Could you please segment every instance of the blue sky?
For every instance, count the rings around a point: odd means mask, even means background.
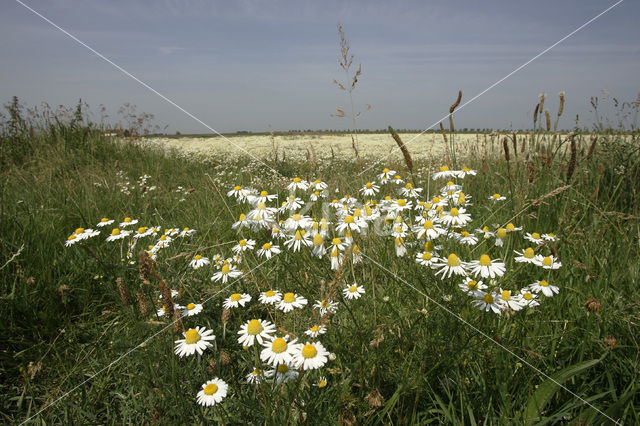
[[[371,103],[372,109],[361,116],[358,127],[376,129],[391,125],[396,128],[424,129],[444,117],[460,89],[468,100],[614,3],[594,0],[519,1],[275,1],[167,1],[23,0],[24,2],[219,131],[266,131],[271,124],[275,130],[302,129],[348,129],[350,121],[331,117],[337,106],[348,107],[348,99],[331,81],[345,77],[337,62],[339,51],[336,23],[341,22],[357,64],[362,63],[362,75],[353,94],[357,109]],[[567,104],[561,127],[571,128],[578,113],[582,127],[592,124],[589,97],[602,95],[603,88],[621,100],[634,100],[640,88],[638,73],[640,69],[640,3],[627,0],[457,113],[455,120],[458,128],[530,128],[532,111],[541,92],[547,93],[550,112],[555,115],[558,91],[566,91]],[[172,132],[204,132],[208,130],[87,50],[13,0],[0,2],[0,102],[7,103],[14,94],[30,106],[41,103],[74,105],[80,97],[96,110],[100,103],[114,116],[119,106],[127,102],[156,117],[156,122]]]

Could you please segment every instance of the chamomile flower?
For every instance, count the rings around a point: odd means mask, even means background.
[[[125,217],[123,221],[119,225],[120,228],[125,228],[123,227],[131,226],[138,223],[138,220],[136,219],[132,219],[129,217]]]
[[[380,187],[377,185],[371,182],[367,182],[360,190],[361,193],[366,197],[372,197],[376,195],[379,191]]]
[[[182,314],[184,316],[192,316],[196,315],[202,311],[203,309],[203,304],[198,304],[190,303],[185,306],[183,311]]]
[[[315,386],[319,388],[323,388],[327,386],[327,380],[325,376],[321,376],[316,383],[313,384],[313,386]]]
[[[113,219],[109,219],[105,217],[104,216],[96,226],[98,227],[102,227],[110,225],[114,223],[114,221]]]
[[[299,229],[307,229],[312,224],[312,220],[310,217],[296,213],[287,219],[284,223],[284,227],[292,231]]]
[[[402,257],[406,255],[407,254],[407,250],[404,242],[404,238],[399,236],[395,238],[395,246],[396,256],[398,257]]]
[[[249,228],[251,227],[251,223],[244,213],[241,213],[238,220],[232,225],[232,229],[236,229],[239,231],[243,228]]]
[[[383,169],[382,173],[377,176],[378,180],[382,183],[386,183],[397,173],[395,172],[397,171],[386,168],[384,169]]]
[[[358,245],[353,245],[352,250],[352,260],[353,264],[356,264],[362,262],[362,253]]]
[[[555,256],[548,256],[536,255],[533,263],[545,269],[552,270],[559,269],[562,265]]]
[[[164,305],[163,305],[156,311],[156,315],[159,317],[162,317],[166,315],[166,311]],[[174,307],[174,311],[183,309],[183,307],[178,304],[174,304],[173,307]]]
[[[324,245],[324,239],[320,233],[316,233],[313,238],[313,248],[312,253],[313,255],[319,257],[317,258],[322,258],[326,253],[326,249]]]
[[[264,258],[269,259],[274,255],[276,255],[280,253],[280,247],[269,242],[267,242],[257,252],[258,257],[266,257]]]
[[[294,360],[294,354],[297,349],[297,344],[296,346],[297,339],[294,339],[290,342],[288,342],[289,336],[287,335],[283,337],[278,337],[274,335],[262,343],[263,348],[260,354],[260,358],[262,361],[275,367],[281,364],[291,365]]]
[[[521,297],[520,293],[513,295],[510,290],[506,290],[500,289],[500,298],[503,304],[507,307],[514,311],[518,311],[522,309],[524,305],[522,304]]]
[[[263,341],[270,339],[272,334],[275,333],[276,329],[275,325],[270,322],[265,320],[251,319],[242,325],[238,333],[240,336],[238,339],[238,343],[247,347],[253,346],[256,341],[259,345],[263,345]]]
[[[472,220],[470,215],[466,213],[466,209],[460,208],[452,207],[450,211],[440,218],[441,223],[449,227],[463,227],[467,225]]]
[[[486,254],[482,254],[479,260],[474,260],[469,262],[468,265],[471,269],[470,272],[476,276],[480,276],[483,278],[494,278],[503,276],[506,270],[505,264],[498,260],[493,260]]]
[[[400,184],[404,183],[404,181],[401,177],[400,175],[394,175],[394,176],[390,181],[396,184]]]
[[[256,241],[252,239],[242,239],[238,241],[238,242],[232,249],[233,253],[240,254],[248,250],[253,250],[255,247]]]
[[[442,178],[449,178],[454,177],[458,174],[457,173],[456,171],[451,171],[448,166],[444,165],[446,166],[441,166],[439,172],[437,172],[432,175],[432,179],[435,180]]]
[[[278,385],[288,382],[297,378],[299,374],[299,372],[291,368],[291,366],[283,363],[278,365],[271,370],[266,371],[265,374],[266,377],[273,377]]]
[[[462,244],[470,245],[474,245],[478,243],[478,238],[466,231],[462,231],[458,236],[458,242]]]
[[[303,230],[297,230],[294,235],[285,241],[284,244],[286,247],[294,252],[300,251],[300,246],[308,247],[312,245],[313,243],[308,236]]]
[[[246,377],[246,382],[249,384],[257,384],[261,383],[262,379],[264,378],[264,374],[262,370],[254,367],[254,368]]]
[[[111,233],[106,239],[107,242],[109,242],[123,239],[130,235],[132,231],[126,230],[122,230],[118,228],[114,228]]]
[[[513,250],[519,256],[513,258],[516,263],[532,263],[532,264],[536,262],[536,256],[534,252],[533,248],[529,247],[522,251]]]
[[[460,178],[464,178],[469,175],[474,176],[478,173],[474,170],[472,170],[467,167],[463,167],[462,170],[454,172],[457,177]]]
[[[239,277],[243,275],[242,271],[238,270],[236,266],[231,265],[227,262],[225,262],[219,271],[213,274],[211,281],[215,282],[220,281],[223,283],[227,282],[229,278],[235,278]]]
[[[301,368],[304,370],[318,369],[325,365],[328,359],[327,357],[329,353],[321,343],[316,341],[312,343],[307,342],[303,345],[299,344],[295,346],[295,350],[293,354],[294,358],[293,363],[295,368]]]
[[[492,196],[488,197],[488,199],[494,202],[506,200],[506,197],[498,193],[494,193]]]
[[[363,286],[362,285],[358,285],[355,283],[348,285],[347,287],[343,289],[343,293],[344,297],[350,300],[356,299],[360,298],[362,294],[365,294],[365,290]]]
[[[526,287],[520,290],[521,296],[521,304],[524,306],[528,307],[532,307],[539,306],[539,301],[538,303],[537,297],[538,297],[536,293],[532,293],[530,289]]]
[[[169,247],[169,246],[173,240],[170,236],[166,235],[161,235],[155,245],[158,248],[164,248]]]
[[[536,244],[543,244],[544,242],[539,233],[535,232],[533,233],[526,233],[524,237],[526,239]]]
[[[523,229],[522,227],[516,227],[513,223],[509,222],[505,227],[505,228],[508,233],[516,231],[519,231]]]
[[[483,228],[479,228],[474,231],[477,233],[482,234],[483,238],[485,239],[489,239],[493,237],[495,237],[495,233],[491,231],[490,230],[488,226],[484,226]]]
[[[318,191],[325,191],[328,187],[328,185],[324,182],[318,179],[316,179],[316,180],[310,183],[310,188],[315,190]]]
[[[448,257],[446,263],[434,263],[431,268],[442,268],[434,274],[437,276],[441,273],[443,279],[450,277],[452,274],[466,276],[467,274],[463,263],[462,263],[457,255],[452,253]]]
[[[478,291],[474,293],[475,299],[471,303],[478,308],[483,311],[492,311],[497,314],[500,314],[505,305],[501,301],[500,295],[496,293],[486,293],[483,291]]]
[[[181,232],[180,230],[178,237],[183,238],[188,237],[194,235],[197,231],[194,229],[190,229],[189,227],[185,227]]]
[[[445,196],[451,196],[462,190],[462,186],[458,185],[451,181],[450,181],[446,183],[446,185],[441,188],[440,189],[440,193],[444,195]]]
[[[213,379],[208,381],[202,385],[202,389],[198,392],[197,397],[197,402],[201,405],[206,407],[213,406],[220,403],[226,396],[228,391],[228,385],[222,380],[218,378]]]
[[[175,341],[176,346],[175,346],[174,352],[180,357],[193,355],[196,351],[200,355],[202,355],[204,350],[213,345],[209,341],[214,340],[215,336],[212,330],[208,330],[203,327],[197,327],[194,329],[192,328],[183,333],[185,338]]]
[[[446,231],[442,228],[430,220],[425,220],[422,226],[417,226],[412,229],[416,234],[416,238],[419,239],[433,240],[444,234]]]
[[[309,188],[309,183],[306,181],[298,177],[295,177],[292,181],[287,187],[287,189],[291,192],[295,192],[296,189],[299,189],[305,191]]]
[[[461,290],[471,295],[475,295],[476,292],[486,289],[488,287],[481,281],[477,281],[470,278],[466,277],[463,282],[458,285]]]
[[[277,198],[277,194],[269,194],[266,190],[262,190],[257,196],[251,195],[247,198],[251,205],[252,204],[255,205],[261,202],[264,203],[271,201]]]
[[[320,335],[326,333],[326,327],[323,325],[315,325],[310,328],[304,332],[305,334],[314,339],[318,337]]]
[[[432,254],[432,252],[428,251],[422,251],[417,254],[415,259],[418,264],[425,266],[430,266],[434,264],[434,263],[438,263],[442,260]]]
[[[332,301],[328,299],[324,299],[322,300],[318,300],[313,306],[314,309],[319,309],[320,316],[323,316],[328,313],[332,314],[336,312],[338,307],[338,302]]]
[[[68,247],[82,240],[75,234],[71,234],[67,239],[65,243],[65,247]]]
[[[235,197],[238,202],[242,202],[245,201],[250,192],[249,190],[245,189],[241,186],[237,185],[231,190],[227,193],[228,198],[229,197]]]
[[[559,294],[559,288],[550,284],[545,280],[537,281],[529,286],[530,290],[535,293],[543,293],[547,297],[551,297],[555,294]]]
[[[232,293],[228,298],[223,301],[223,307],[228,309],[235,308],[240,306],[244,307],[246,303],[250,302],[252,298],[249,294],[243,293],[244,294],[238,293]]]
[[[308,303],[307,299],[294,293],[289,292],[284,294],[281,301],[276,305],[276,307],[286,313],[294,309],[294,308],[298,308],[302,309]]]
[[[495,233],[496,239],[494,245],[500,247],[504,246],[504,241],[507,237],[508,234],[505,228],[500,227]]]
[[[541,235],[542,239],[546,240],[551,242],[558,241],[558,237],[555,234],[551,233],[546,233]]]
[[[209,264],[210,264],[210,259],[199,254],[196,254],[193,258],[189,264],[189,268],[190,267],[194,269],[198,269]]]
[[[282,298],[282,294],[280,291],[274,290],[267,290],[269,291],[262,292],[260,293],[259,300],[261,303],[269,305],[276,305],[280,302]]]
[[[400,195],[404,197],[411,198],[415,198],[419,197],[423,189],[421,188],[415,188],[412,183],[407,183],[403,189],[402,187],[399,191]]]

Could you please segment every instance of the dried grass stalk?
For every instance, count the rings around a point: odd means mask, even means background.
[[[400,137],[391,126],[388,126],[388,129],[401,151],[403,155],[405,163],[411,173],[413,170],[413,163],[410,154],[408,150],[403,142]]]
[[[503,139],[503,147],[505,159],[508,163],[510,160],[510,156],[508,142],[508,138],[505,136]]]
[[[549,132],[551,128],[551,123],[550,114],[548,110],[545,110],[544,112],[546,120],[546,128],[547,132]]]
[[[182,312],[179,310],[174,310],[173,317],[173,325],[172,323],[173,328],[176,333],[183,333],[184,331],[184,326],[182,320]]]
[[[535,108],[533,118],[534,129],[535,129],[538,117],[538,113],[540,106],[540,104],[538,103]]]
[[[447,163],[450,167],[451,161],[449,145],[447,141],[447,138],[445,130],[443,125],[441,121],[440,124],[439,122],[441,132],[443,136],[445,145],[446,153]]]
[[[559,107],[557,115],[559,118],[562,114],[564,109],[565,99],[565,94],[564,92],[560,92],[559,95],[560,100]]]
[[[452,114],[457,106],[460,104],[461,100],[462,94],[461,90],[459,90],[458,96],[455,102],[451,105],[449,113]]]
[[[172,318],[174,313],[174,303],[171,294],[171,290],[169,286],[160,278],[158,281],[159,290],[162,296],[162,301],[165,313],[167,317]]]
[[[586,158],[588,160],[591,158],[594,153],[597,142],[598,136],[596,135],[592,135],[591,138],[591,142]]]
[[[136,295],[139,307],[140,312],[143,317],[147,317],[150,313],[149,305],[143,292],[139,290]]]
[[[128,290],[124,284],[123,279],[119,276],[116,280],[116,282],[119,292],[121,300],[124,304],[129,304],[131,301],[131,296]]]
[[[566,181],[568,184],[574,172],[576,163],[577,156],[577,152],[575,138],[572,134],[571,136],[570,145],[571,156],[568,164],[566,177]]]

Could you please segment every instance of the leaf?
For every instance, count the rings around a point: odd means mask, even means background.
[[[560,385],[579,373],[599,363],[604,357],[587,361],[567,367],[553,375],[539,386],[537,390],[530,397],[524,413],[524,419],[527,424],[532,424],[535,420],[539,419],[540,414],[546,405],[560,388]]]

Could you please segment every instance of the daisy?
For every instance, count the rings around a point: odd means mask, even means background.
[[[292,181],[287,187],[287,189],[291,192],[295,192],[296,189],[299,189],[305,191],[309,188],[309,183],[306,181],[298,177],[295,177]]]
[[[520,290],[521,296],[521,302],[523,306],[532,307],[539,306],[539,302],[537,301],[537,297],[538,297],[536,293],[532,293],[530,289],[526,287]]]
[[[261,292],[260,296],[259,297],[259,301],[264,304],[271,305],[277,305],[282,299],[282,294],[280,291],[274,290],[268,290],[270,291]]]
[[[290,292],[284,294],[282,300],[278,303],[276,307],[286,313],[293,310],[294,308],[298,308],[302,309],[308,302],[306,298]]]
[[[434,225],[431,220],[425,220],[422,226],[413,227],[413,231],[417,233],[416,238],[421,239],[432,240],[437,238],[446,232],[445,230],[437,225]]]
[[[310,188],[311,188],[317,191],[325,191],[328,187],[328,185],[324,182],[318,179],[311,183],[310,184]]]
[[[488,312],[488,311],[492,311],[497,314],[500,314],[504,306],[501,301],[500,295],[496,293],[486,293],[483,291],[478,291],[473,295],[477,298],[471,302],[475,306],[479,308],[480,310]]]
[[[436,197],[433,197],[430,203],[430,208],[433,209],[439,207],[443,207],[447,206],[448,202],[447,198],[435,196]]]
[[[315,325],[305,331],[305,334],[314,339],[318,337],[320,335],[325,333],[327,328],[323,325]]]
[[[500,295],[502,303],[508,308],[514,311],[520,311],[524,306],[522,303],[522,297],[520,293],[513,295],[510,290],[506,290],[500,289]]]
[[[316,383],[313,384],[313,386],[315,386],[319,388],[323,388],[327,386],[327,380],[325,376],[321,376]]]
[[[166,314],[165,308],[164,305],[157,310],[156,315],[159,317],[165,316]],[[183,309],[183,307],[177,304],[174,304],[174,311]],[[161,299],[161,296],[160,297]]]
[[[155,245],[158,248],[164,248],[169,247],[169,246],[173,240],[172,238],[166,235],[162,235],[158,240]]]
[[[300,247],[303,246],[307,247],[313,244],[311,240],[309,239],[308,234],[305,234],[304,231],[297,230],[294,235],[284,242],[285,246],[289,249],[292,249],[293,252],[297,252],[300,251]]]
[[[297,378],[299,374],[296,370],[292,369],[288,364],[279,364],[278,366],[273,368],[272,370],[268,370],[265,374],[266,377],[273,377],[278,385],[284,383],[286,383]]]
[[[442,279],[450,277],[452,274],[459,275],[467,275],[465,268],[460,260],[457,255],[452,253],[448,257],[446,263],[441,263],[433,264],[431,268],[442,268],[434,274],[437,276],[442,273]]]
[[[95,226],[100,227],[102,227],[110,225],[115,222],[114,221],[113,219],[109,219],[105,217],[103,217],[100,222]]]
[[[350,300],[356,299],[360,298],[362,294],[365,294],[365,290],[363,286],[361,284],[360,286],[355,283],[354,283],[350,285],[343,289],[343,293],[344,297]]]
[[[68,247],[82,240],[80,238],[75,234],[71,234],[67,239],[65,243],[65,247]]]
[[[263,371],[260,369],[254,367],[254,368],[246,377],[246,382],[249,384],[259,384],[262,380],[264,376]]]
[[[326,191],[315,191],[309,196],[310,201],[316,201],[320,198],[325,198],[328,194],[328,192]]]
[[[248,201],[252,204],[255,205],[261,202],[264,203],[271,201],[277,198],[277,194],[269,194],[266,190],[262,190],[258,196],[254,196],[252,195],[248,197]]]
[[[318,257],[318,258],[322,258],[326,253],[326,249],[324,245],[324,240],[321,234],[320,233],[316,233],[313,238],[313,247],[312,254]]]
[[[382,173],[377,176],[378,180],[382,183],[386,183],[388,181],[395,175],[396,171],[387,168],[383,169]]]
[[[474,231],[477,233],[483,234],[483,236],[485,239],[489,239],[490,238],[495,237],[495,233],[490,231],[488,227],[489,226],[485,226],[481,229],[479,228]]]
[[[467,214],[465,208],[459,208],[453,207],[448,213],[441,217],[441,222],[445,225],[451,227],[463,227],[472,221],[471,216]]]
[[[236,308],[240,306],[244,307],[246,303],[250,302],[252,298],[249,294],[243,293],[244,294],[236,293],[232,293],[228,298],[223,301],[223,307],[228,309],[232,308]]]
[[[244,213],[241,213],[238,220],[232,225],[232,229],[236,229],[239,231],[243,228],[248,228],[251,226],[251,222],[249,221]]]
[[[400,188],[399,192],[403,197],[414,198],[420,197],[419,196],[423,189],[421,188],[414,188],[412,184],[411,183],[407,183],[404,188]]]
[[[237,254],[243,253],[245,251],[249,250],[253,250],[255,247],[256,241],[252,239],[247,240],[243,239],[242,239],[238,241],[238,242],[232,249],[233,252]]]
[[[402,257],[406,255],[407,254],[407,250],[402,237],[396,237],[395,240],[395,244],[396,256],[398,257]]]
[[[280,253],[280,247],[269,242],[267,242],[257,252],[258,257],[263,257],[263,255],[266,259],[270,259],[272,256]]]
[[[463,167],[463,169],[459,171],[454,172],[457,177],[460,178],[464,178],[468,175],[470,175],[474,176],[478,173],[474,170],[472,170],[467,167]]]
[[[466,277],[463,282],[458,285],[460,289],[472,296],[476,294],[478,291],[486,289],[488,287],[481,281],[477,281],[470,278]]]
[[[129,217],[125,217],[123,221],[119,225],[121,228],[134,225],[134,224],[138,223],[138,220],[136,219],[132,219]]]
[[[541,255],[536,255],[534,259],[533,263],[545,269],[552,270],[559,269],[562,265],[555,256],[547,256],[545,257]]]
[[[202,311],[203,309],[203,304],[198,304],[190,303],[185,306],[185,308],[182,313],[183,316],[192,316],[196,315]]]
[[[353,264],[356,264],[361,262],[362,260],[362,254],[360,248],[357,246],[359,245],[353,245],[352,252],[352,260]]]
[[[136,233],[132,237],[136,239],[145,237],[150,235],[154,232],[152,228],[144,227],[139,227]]]
[[[357,203],[357,199],[347,194],[342,198],[340,199],[340,203],[344,205],[351,206],[356,204]]]
[[[440,193],[446,195],[452,195],[458,192],[459,191],[461,191],[462,187],[463,186],[455,184],[449,180],[444,187],[440,188]]]
[[[496,238],[495,242],[495,246],[501,247],[504,245],[504,241],[507,237],[508,233],[507,233],[506,229],[501,227],[502,228],[497,229],[496,233],[495,234]]]
[[[541,292],[547,297],[551,297],[555,294],[559,293],[559,287],[551,285],[545,280],[540,280],[542,281],[537,281],[530,286],[530,290],[535,293],[539,293]]]
[[[295,368],[301,368],[304,370],[318,369],[326,364],[329,353],[320,342],[315,342],[311,343],[307,342],[304,345],[300,344],[296,345],[294,353],[294,364]]]
[[[312,220],[310,217],[296,213],[287,219],[284,223],[284,227],[292,231],[301,228],[306,229],[312,224]]]
[[[343,259],[343,256],[339,250],[337,246],[330,250],[330,256],[331,270],[337,270],[339,267]]]
[[[371,197],[376,195],[379,191],[380,187],[377,185],[371,182],[367,182],[364,186],[364,187],[360,189],[360,192],[366,197]]]
[[[455,171],[451,171],[448,166],[445,165],[440,167],[440,171],[433,174],[432,179],[435,180],[442,178],[449,178],[454,177],[459,173]]]
[[[554,242],[554,241],[558,241],[558,237],[554,235],[556,234],[550,233],[546,233],[541,236],[544,240]]]
[[[476,276],[480,275],[483,278],[492,278],[499,277],[503,276],[506,270],[504,263],[497,260],[492,260],[487,254],[482,254],[479,260],[474,260],[469,262],[468,265],[471,269],[472,268],[470,272]]]
[[[338,302],[335,302],[328,299],[324,299],[322,300],[318,300],[313,306],[314,309],[319,309],[320,316],[323,316],[328,313],[333,314],[337,311],[338,306]]]
[[[234,266],[230,266],[228,262],[225,262],[219,271],[213,274],[214,275],[210,278],[212,282],[222,281],[222,283],[226,283],[229,278],[234,278],[239,277],[244,274]]]
[[[218,404],[226,397],[228,389],[228,385],[222,380],[218,378],[213,379],[208,381],[202,385],[202,389],[198,392],[197,397],[197,402],[202,405],[206,407],[211,406]]]
[[[396,184],[400,184],[404,183],[400,175],[395,175],[391,180],[392,182]]]
[[[411,210],[412,208],[412,202],[405,199],[396,199],[391,203],[390,207],[390,211],[396,214],[400,213],[405,210]]]
[[[108,242],[114,241],[126,238],[127,236],[131,234],[131,231],[125,230],[121,230],[118,228],[114,228],[111,233],[106,239],[107,243]]]
[[[506,227],[505,226],[507,232],[511,232],[518,231],[524,229],[521,227],[517,227],[512,223],[511,222],[507,224]]]
[[[357,218],[351,215],[347,215],[340,224],[335,227],[336,231],[342,233],[347,229],[351,231],[360,232],[368,227],[368,225],[366,221],[360,218]]]
[[[193,257],[193,258],[189,264],[189,268],[190,267],[194,269],[197,269],[206,265],[210,264],[210,260],[206,257],[203,256],[199,254],[198,254]]]
[[[428,251],[421,251],[423,252],[419,252],[416,256],[416,262],[424,266],[430,266],[434,264],[434,263],[438,263],[442,260],[432,255],[434,254]]]
[[[501,195],[498,193],[494,193],[492,196],[488,197],[488,199],[493,201],[494,202],[506,200],[506,197]]]
[[[231,190],[227,193],[228,198],[229,197],[235,197],[238,202],[242,202],[246,200],[247,196],[251,193],[246,189],[242,188],[242,186],[237,185]]]
[[[216,339],[214,334],[213,336],[213,331],[202,327],[197,327],[194,329],[192,328],[183,333],[186,338],[175,341],[176,345],[174,351],[181,358],[186,355],[186,356],[193,355],[196,351],[200,355],[202,355],[204,350],[214,345],[208,341]]]
[[[534,251],[531,247],[529,247],[524,250],[520,252],[520,251],[513,250],[518,256],[513,258],[517,264],[518,263],[535,263],[536,261],[536,257]]]
[[[188,237],[193,235],[197,232],[195,229],[191,229],[187,227],[185,227],[179,234],[178,236],[181,238]]]
[[[466,231],[462,231],[459,235],[458,240],[459,243],[469,245],[473,245],[477,244],[478,240],[475,236]]]
[[[252,319],[243,324],[238,332],[240,336],[238,339],[238,343],[247,347],[253,346],[256,340],[258,344],[262,345],[264,341],[271,338],[271,334],[275,333],[276,329],[275,325],[268,321],[255,319]]]
[[[539,233],[533,232],[535,233],[526,233],[524,237],[526,239],[536,244],[543,244],[544,242]]]
[[[292,364],[294,360],[294,354],[297,348],[297,339],[292,339],[294,340],[288,343],[289,336],[287,335],[283,337],[272,336],[269,340],[262,343],[263,348],[260,354],[260,359],[264,362],[276,367],[281,364]]]

